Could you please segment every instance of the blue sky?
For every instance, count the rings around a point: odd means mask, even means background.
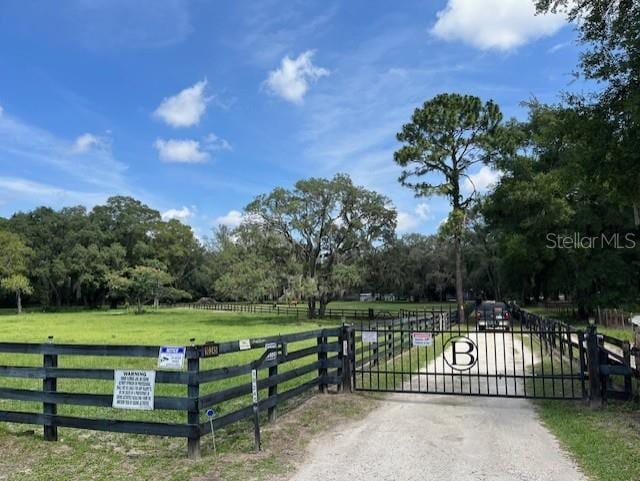
[[[242,209],[254,196],[279,185],[291,186],[297,179],[346,172],[359,184],[389,195],[399,212],[399,232],[434,232],[449,210],[444,199],[416,199],[396,182],[400,169],[394,164],[395,134],[419,104],[440,92],[462,92],[497,101],[507,117],[523,118],[526,112],[520,103],[534,96],[545,102],[558,101],[560,92],[587,88],[572,77],[579,55],[574,32],[561,17],[534,17],[530,0],[450,0],[387,2],[370,0],[343,2],[75,0],[61,2],[8,0],[0,3],[0,216],[39,206],[94,205],[115,194],[132,195],[162,212],[166,218],[177,217],[192,225],[199,236],[207,236],[217,223],[237,224]],[[474,176],[478,186],[486,186],[497,178],[487,167]]]

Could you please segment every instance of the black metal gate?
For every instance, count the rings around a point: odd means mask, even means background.
[[[361,391],[398,392],[499,397],[561,399],[582,399],[586,397],[586,354],[584,333],[564,323],[543,318],[520,311],[515,311],[512,319],[495,319],[480,323],[472,312],[464,323],[457,323],[455,313],[433,311],[428,313],[393,320],[363,321],[354,326],[355,344],[352,353],[354,388]]]

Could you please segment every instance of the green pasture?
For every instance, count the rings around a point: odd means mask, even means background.
[[[322,321],[297,320],[291,317],[270,315],[204,311],[194,311],[186,309],[165,309],[138,315],[124,311],[83,311],[56,313],[29,313],[22,315],[0,315],[0,341],[29,342],[45,342],[50,334],[56,343],[168,345],[188,345],[192,337],[197,344],[211,340],[222,341],[263,337],[317,329],[336,325]],[[131,411],[97,407],[58,405],[58,413],[63,415],[182,423],[186,422],[186,413],[182,411],[159,410],[151,411]],[[157,360],[153,358],[91,357],[87,356],[59,356],[59,367],[69,367],[120,369],[156,369]],[[57,390],[63,392],[103,394],[112,394],[113,381],[74,379],[59,379]],[[261,348],[201,360],[201,370],[249,363],[263,354]],[[0,365],[25,366],[42,366],[42,355],[0,354]],[[250,376],[246,375],[201,385],[201,395],[250,382]],[[0,387],[42,390],[41,381],[37,379],[0,378]],[[19,411],[39,412],[43,407],[38,403],[8,400],[0,401],[0,409]],[[249,394],[229,401],[215,407],[220,416],[251,403]],[[186,385],[156,384],[156,396],[186,396]],[[279,373],[316,361],[316,354],[282,365]],[[313,378],[315,371],[280,385],[279,390],[283,391]],[[317,342],[313,339],[289,344],[288,348],[290,352],[307,347]],[[261,370],[258,376],[266,376],[266,370]]]

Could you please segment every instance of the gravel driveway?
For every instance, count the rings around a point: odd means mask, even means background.
[[[320,436],[310,444],[307,461],[290,479],[294,481],[426,481],[430,480],[447,481],[487,480],[498,481],[587,481],[576,466],[561,450],[557,440],[540,422],[531,403],[523,399],[483,398],[444,395],[408,394],[391,394],[364,419]],[[439,358],[432,362],[441,364],[443,359]]]

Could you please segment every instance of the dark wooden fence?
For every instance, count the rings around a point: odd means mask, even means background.
[[[242,419],[254,416],[256,410],[268,413],[273,420],[278,405],[286,400],[313,388],[325,391],[329,385],[341,386],[350,380],[350,371],[344,346],[350,345],[349,328],[345,326],[249,340],[250,348],[256,355],[254,360],[243,364],[221,365],[220,358],[241,351],[240,341],[186,346],[186,371],[156,371],[155,384],[170,384],[183,386],[184,396],[155,396],[155,406],[145,420],[110,419],[60,415],[57,407],[61,405],[77,405],[112,409],[115,416],[125,411],[112,408],[113,394],[101,394],[86,392],[65,392],[58,390],[58,379],[114,381],[114,369],[59,367],[59,361],[80,356],[124,358],[119,363],[133,364],[123,369],[139,370],[135,358],[158,359],[160,346],[56,344],[52,342],[43,344],[0,342],[0,353],[42,356],[42,367],[11,365],[0,365],[0,378],[42,379],[42,390],[0,387],[0,400],[27,401],[42,403],[39,412],[0,410],[0,421],[41,425],[44,429],[44,439],[56,441],[59,427],[188,438],[188,456],[199,456],[200,438],[211,431],[211,425],[203,415],[203,410],[235,400],[233,410],[213,419],[213,429],[221,428]],[[244,401],[252,391],[252,382],[246,378],[255,369],[259,374],[257,385],[258,390],[268,390],[268,394],[254,405],[251,399]],[[154,410],[180,411],[186,414],[186,422],[163,422],[163,416]],[[218,367],[203,369],[202,361],[215,354]],[[216,388],[215,383],[231,379],[237,381],[230,386],[228,382],[223,388]],[[296,343],[304,345],[291,350],[288,346]],[[265,351],[265,345],[278,346]],[[312,358],[311,362],[301,365],[305,359]],[[272,360],[266,354],[274,354]]]
[[[332,308],[326,309],[323,319],[343,321],[348,322],[365,320],[425,317],[434,311],[439,312],[455,313],[456,307],[452,304],[426,309],[407,309],[403,308],[395,309],[354,309]],[[193,309],[202,310],[251,313],[264,313],[291,316],[298,319],[307,318],[308,310],[306,306],[287,306],[268,304],[224,303],[195,303],[180,305]]]
[[[539,333],[540,341],[544,346],[556,348],[563,355],[573,356],[581,345],[585,346],[583,358],[579,360],[590,386],[589,395],[593,404],[597,405],[608,399],[617,399],[628,400],[633,397],[633,377],[640,379],[640,371],[632,363],[632,349],[629,341],[598,333],[596,325],[589,325],[585,331],[576,328],[564,322],[531,313],[516,306],[512,307],[514,314],[524,325],[532,326],[535,331]],[[616,382],[619,377],[620,382]]]

